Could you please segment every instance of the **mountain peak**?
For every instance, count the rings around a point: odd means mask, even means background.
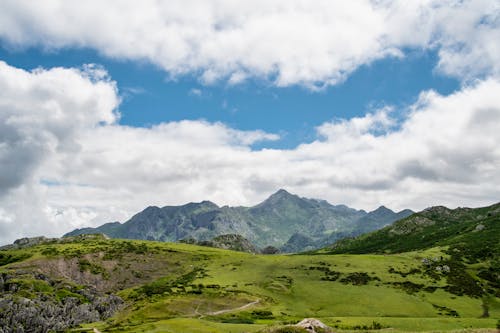
[[[252,208],[259,208],[259,209],[272,207],[273,209],[277,207],[283,208],[282,205],[287,205],[291,203],[293,205],[303,205],[306,201],[298,196],[290,193],[284,189],[280,189],[271,195],[265,200]]]
[[[392,210],[383,205],[380,206],[375,210],[372,212],[385,213],[395,213]]]
[[[273,197],[282,197],[295,196],[284,189],[279,189],[279,190],[270,196],[270,198]]]
[[[292,194],[287,191],[283,189],[279,189],[279,190],[267,198],[264,202],[267,203],[275,203],[284,201],[292,199],[292,200],[301,199],[296,195]]]

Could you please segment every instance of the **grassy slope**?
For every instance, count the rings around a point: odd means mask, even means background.
[[[463,253],[470,258],[487,259],[500,254],[500,203],[491,206],[473,209],[463,209],[449,210],[443,207],[438,207],[412,215],[380,230],[352,239],[346,239],[336,243],[333,247],[325,249],[319,252],[332,254],[345,253],[359,254],[364,253],[397,253],[438,246],[451,246],[469,253]],[[477,230],[477,226],[482,226],[482,230]]]
[[[415,273],[403,276],[405,272],[422,269],[422,258],[431,258],[443,255],[439,248],[395,255],[328,255],[262,256],[183,244],[175,244],[141,241],[94,240],[75,243],[49,245],[50,251],[44,246],[14,251],[2,251],[3,255],[31,254],[31,258],[0,267],[0,272],[27,270],[41,271],[54,277],[68,277],[76,284],[92,283],[104,291],[116,291],[131,305],[105,323],[87,325],[87,328],[98,327],[102,331],[141,332],[247,332],[259,330],[266,325],[297,321],[305,317],[316,317],[331,325],[346,329],[378,322],[385,326],[403,330],[458,329],[468,327],[493,327],[500,316],[500,302],[498,298],[488,299],[490,318],[480,319],[483,299],[454,295],[442,289],[431,292],[422,291],[424,287],[443,287],[448,283],[444,277],[431,278],[425,274]],[[353,273],[366,273],[367,284],[353,285]],[[260,302],[246,309],[215,315],[216,311],[234,309],[258,300]],[[421,286],[419,291],[404,290],[398,284],[406,281]],[[65,267],[62,263],[72,263],[73,270],[66,271],[53,267]],[[450,317],[450,311],[456,311],[461,318]],[[83,258],[90,263],[83,266],[80,262]],[[341,279],[350,278],[351,282],[342,283]],[[473,274],[475,269],[472,265],[468,270]]]

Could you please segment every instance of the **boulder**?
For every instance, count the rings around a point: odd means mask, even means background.
[[[317,319],[313,318],[306,318],[301,321],[295,325],[295,326],[303,328],[307,330],[309,332],[314,333],[318,332],[316,330],[319,328],[323,330],[327,330],[330,328],[329,327]]]

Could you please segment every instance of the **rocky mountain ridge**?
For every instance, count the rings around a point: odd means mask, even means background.
[[[386,207],[380,207],[372,212],[350,208],[344,205],[333,205],[324,200],[303,198],[281,189],[259,204],[252,207],[220,207],[211,201],[203,201],[199,203],[190,203],[181,206],[149,207],[138,213],[123,224],[118,222],[107,223],[97,228],[89,228],[77,229],[64,236],[94,233],[102,233],[114,238],[137,239],[165,241],[177,241],[190,238],[200,241],[207,241],[221,235],[236,234],[248,239],[255,247],[275,246],[285,252],[295,252],[319,248],[346,236],[354,236],[381,228],[399,219],[411,215],[412,211],[406,210],[396,213]]]

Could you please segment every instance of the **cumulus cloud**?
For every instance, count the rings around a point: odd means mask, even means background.
[[[72,69],[54,68],[50,70],[37,69],[31,72],[11,67],[0,60],[0,164],[2,168],[0,175],[0,196],[5,194],[8,190],[24,183],[47,156],[65,151],[77,152],[80,147],[74,136],[80,130],[101,123],[106,124],[113,123],[118,115],[113,112],[118,103],[115,84],[107,79],[102,70],[93,66],[87,66],[82,70]]]
[[[301,85],[315,89],[339,83],[359,67],[385,57],[404,57],[405,49],[412,48],[437,50],[439,57],[438,71],[467,81],[475,76],[500,75],[500,45],[494,42],[500,39],[500,3],[495,0],[426,0],[404,1],[377,0],[335,1],[267,0],[247,1],[203,0],[143,1],[139,4],[135,1],[88,1],[77,4],[61,0],[38,2],[23,0],[7,0],[0,3],[0,38],[15,47],[40,46],[50,49],[69,47],[86,47],[95,49],[104,55],[115,58],[148,61],[163,68],[169,76],[194,75],[207,84],[223,80],[231,84],[237,84],[249,79],[266,80],[278,86]]]
[[[0,233],[3,239],[8,239],[25,234],[54,232],[60,228],[60,224],[50,223],[55,221],[57,214],[50,214],[50,206],[47,200],[47,191],[38,184],[44,165],[53,159],[63,155],[77,155],[81,148],[78,135],[83,131],[114,123],[119,115],[115,111],[119,102],[116,86],[107,76],[106,72],[99,67],[88,65],[81,69],[53,68],[49,70],[37,69],[30,72],[12,67],[0,60]]]
[[[255,204],[279,188],[283,187],[304,196],[328,199],[331,203],[344,203],[357,208],[371,209],[381,204],[396,208],[420,209],[435,204],[476,206],[492,203],[500,197],[498,186],[500,182],[500,133],[497,128],[500,121],[500,81],[495,79],[478,81],[449,96],[443,96],[431,91],[423,92],[415,103],[402,112],[406,117],[396,121],[393,117],[394,109],[387,107],[357,118],[335,120],[317,127],[318,140],[292,149],[272,149],[252,150],[255,142],[280,139],[277,135],[260,131],[239,131],[224,124],[201,121],[184,121],[163,123],[149,128],[128,127],[117,123],[117,108],[119,100],[114,82],[109,79],[104,71],[91,66],[84,69],[39,69],[29,72],[0,63],[0,158],[1,162],[0,242],[11,241],[17,237],[36,234],[59,235],[73,228],[119,220],[124,221],[134,213],[149,205],[179,204],[208,199],[220,204],[243,205]]]

